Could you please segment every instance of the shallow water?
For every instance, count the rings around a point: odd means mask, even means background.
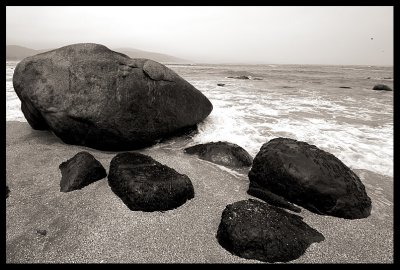
[[[225,140],[235,143],[245,148],[251,155],[255,156],[262,144],[276,137],[287,137],[308,142],[335,155],[352,169],[364,169],[383,175],[393,177],[393,92],[371,90],[374,85],[380,83],[386,84],[393,88],[393,67],[360,66],[278,65],[167,65],[205,94],[211,101],[214,107],[212,113],[198,127],[198,133],[191,138],[174,138],[154,147],[180,149],[196,143]],[[17,62],[6,62],[6,121],[26,121],[20,109],[20,102],[12,86],[12,76]],[[226,77],[242,75],[249,76],[251,80],[241,80]],[[217,85],[217,83],[225,83],[223,87]],[[253,80],[258,77],[263,80]]]

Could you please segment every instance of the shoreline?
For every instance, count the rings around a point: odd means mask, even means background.
[[[6,158],[7,184],[11,191],[6,201],[6,263],[38,262],[45,263],[53,262],[104,263],[263,263],[256,260],[247,260],[231,254],[220,246],[215,237],[223,209],[227,204],[253,197],[247,194],[248,180],[246,172],[233,174],[217,165],[177,151],[161,147],[152,147],[135,151],[147,155],[189,177],[195,189],[195,197],[176,209],[164,212],[155,212],[149,213],[129,210],[111,190],[105,178],[77,191],[66,193],[59,192],[61,174],[58,168],[59,164],[81,151],[87,151],[100,161],[108,173],[110,160],[119,152],[107,152],[79,146],[65,144],[49,131],[38,131],[31,129],[27,122],[6,121]],[[324,242],[312,244],[302,256],[289,263],[393,263],[393,178],[377,174],[366,170],[354,170],[363,182],[372,201],[372,211],[368,218],[357,220],[350,220],[314,214],[303,208],[301,214],[305,222],[325,236]],[[35,231],[47,229],[47,235],[42,236]]]

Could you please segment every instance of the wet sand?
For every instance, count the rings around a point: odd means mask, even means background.
[[[58,167],[60,163],[67,160],[80,151],[88,151],[98,159],[108,172],[110,162],[117,152],[106,152],[78,146],[67,145],[48,131],[34,131],[27,123],[15,122],[6,122],[6,161],[7,183],[11,191],[6,201],[6,263],[25,263],[29,262],[48,263],[229,263],[261,263],[256,260],[247,260],[231,254],[220,246],[215,237],[222,212],[227,204],[252,197],[246,193],[248,182],[246,171],[233,174],[219,166],[178,151],[157,147],[136,151],[151,156],[158,161],[188,176],[192,181],[195,191],[195,198],[176,209],[164,212],[155,212],[149,213],[129,210],[121,200],[111,191],[105,178],[79,190],[67,193],[60,192],[61,173]],[[371,216],[361,220],[350,220],[314,214],[302,208],[300,215],[304,217],[304,221],[324,235],[325,241],[312,244],[303,255],[291,263],[393,263],[393,179],[364,170],[355,170],[365,185],[373,206]],[[47,230],[47,235],[40,235],[36,230]]]

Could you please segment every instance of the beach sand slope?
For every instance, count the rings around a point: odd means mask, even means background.
[[[6,122],[6,167],[7,183],[11,191],[10,196],[6,201],[6,263],[25,263],[29,262],[52,263],[199,263],[260,263],[256,260],[249,260],[234,256],[220,246],[215,237],[222,213],[227,204],[253,197],[246,193],[248,186],[247,170],[233,173],[222,167],[175,150],[164,149],[161,145],[136,152],[149,155],[161,163],[171,167],[190,178],[195,189],[195,197],[176,209],[164,212],[150,212],[132,211],[110,190],[106,177],[80,190],[67,193],[60,192],[61,173],[58,167],[60,163],[70,158],[80,151],[87,151],[100,161],[108,173],[111,160],[117,152],[106,152],[78,146],[66,145],[49,131],[35,131],[27,123],[17,122]],[[298,263],[393,263],[393,179],[362,170],[355,170],[362,180],[373,203],[372,215],[366,219],[352,220],[317,215],[303,209],[301,214],[306,222],[325,236],[325,241],[312,244],[303,256],[291,262]]]

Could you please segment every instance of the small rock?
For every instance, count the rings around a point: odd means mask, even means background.
[[[106,177],[107,174],[104,168],[100,162],[94,158],[94,156],[87,152],[83,151],[78,153],[73,157],[65,162],[61,163],[59,166],[62,176],[60,184],[60,192],[69,192],[75,190],[80,189],[94,182]]]
[[[221,83],[216,84],[219,86],[225,86],[225,84]]]
[[[10,197],[9,196],[10,191],[8,186],[6,184],[6,198]]]
[[[339,88],[347,89],[351,89],[351,87],[345,86],[340,86]]]
[[[45,230],[37,229],[36,232],[41,235],[44,236],[46,236],[47,235],[47,231]]]
[[[389,91],[393,91],[389,86],[382,84],[378,84],[374,86],[373,89],[374,90],[380,90]]]
[[[173,209],[182,205],[188,200],[194,198],[194,191],[193,186],[188,176],[179,173],[173,169],[158,162],[149,156],[132,152],[118,153],[111,161],[108,179],[108,183],[112,190],[125,204],[132,212],[137,210],[149,212],[156,211],[164,211]]]
[[[201,159],[210,161],[214,163],[226,166],[233,167],[246,167],[251,166],[253,158],[247,151],[238,145],[232,143],[219,141],[220,142],[212,142],[204,144],[200,144],[186,148],[184,151],[189,154],[197,154]]]
[[[243,79],[246,80],[250,78],[247,76],[241,75],[243,76],[228,76],[228,78],[241,79]]]
[[[223,212],[216,236],[220,245],[233,254],[246,259],[254,259],[267,262],[287,262],[296,259],[302,255],[313,242],[320,242],[325,239],[323,235],[305,223],[300,216],[286,212],[287,211],[256,200],[250,199],[237,202],[226,206]]]

